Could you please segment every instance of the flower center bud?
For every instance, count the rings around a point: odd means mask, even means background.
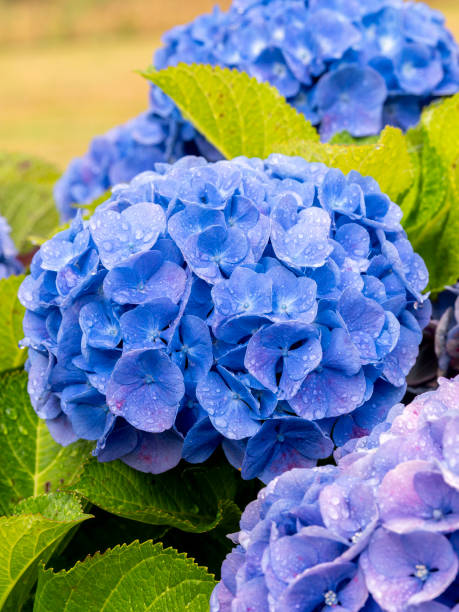
[[[338,604],[338,597],[335,591],[330,590],[324,593],[324,601],[327,606],[333,606],[337,604]]]
[[[436,521],[438,521],[442,519],[443,517],[443,512],[439,509],[434,509],[432,513],[432,518]]]
[[[355,544],[361,539],[362,533],[363,532],[359,531],[355,533],[354,534],[351,539],[351,541],[354,545]]]
[[[425,565],[423,564],[417,564],[415,567],[415,577],[416,577],[422,581],[426,581],[429,575],[429,571]]]
[[[285,77],[287,72],[286,68],[283,64],[279,63],[275,63],[273,66],[273,72],[277,77],[281,78]]]

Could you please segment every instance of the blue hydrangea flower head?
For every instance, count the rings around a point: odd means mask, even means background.
[[[20,274],[23,270],[22,264],[16,259],[17,251],[10,235],[11,230],[6,220],[0,216],[0,278],[5,278],[13,274]]]
[[[404,2],[400,0],[235,0],[227,13],[216,8],[210,15],[202,15],[189,24],[173,28],[163,36],[163,46],[155,53],[154,64],[159,70],[182,62],[218,65],[244,71],[260,80],[269,82],[300,112],[318,128],[323,139],[328,139],[336,132],[347,131],[356,137],[378,134],[385,125],[395,125],[405,130],[418,122],[422,107],[441,96],[451,95],[459,91],[459,50],[440,13],[419,2]],[[68,218],[76,214],[72,204],[90,202],[113,185],[130,180],[139,172],[153,168],[155,162],[172,162],[186,154],[201,154],[212,162],[219,157],[215,149],[183,119],[174,104],[156,87],[151,88],[150,109],[127,123],[93,140],[89,150],[83,157],[74,160],[56,186],[55,197],[63,217]]]
[[[405,393],[405,379],[415,359],[430,306],[422,293],[428,281],[425,265],[412,248],[400,225],[401,210],[384,195],[374,181],[278,154],[265,160],[244,158],[210,163],[199,157],[184,157],[173,165],[157,164],[155,170],[141,173],[129,184],[120,184],[87,222],[77,215],[70,227],[44,244],[33,259],[30,272],[18,294],[27,311],[24,321],[25,343],[29,348],[29,391],[36,413],[46,420],[54,438],[64,445],[80,437],[98,442],[94,452],[102,462],[118,458],[137,468],[154,473],[170,468],[183,458],[192,463],[205,461],[220,444],[232,464],[241,469],[243,478],[261,477],[266,482],[290,467],[312,467],[351,439],[367,435]]]
[[[419,395],[408,407],[394,406],[384,423],[376,428],[370,437],[353,443],[354,448],[342,455],[337,466],[290,470],[273,479],[246,508],[241,519],[239,533],[230,536],[236,546],[223,563],[221,581],[214,590],[211,599],[211,612],[233,612],[238,610],[325,612],[329,610],[403,612],[438,612],[457,611],[459,598],[459,455],[457,443],[459,435],[459,376],[453,380],[439,379],[439,390]]]

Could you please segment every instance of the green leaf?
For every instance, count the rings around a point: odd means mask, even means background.
[[[51,164],[30,156],[11,153],[0,153],[0,214],[6,218],[12,229],[12,237],[19,252],[23,253],[29,249],[31,245],[29,238],[32,234],[38,237],[48,235],[58,224],[58,213],[54,202],[53,189],[55,183],[59,176],[57,168]]]
[[[334,134],[328,142],[329,144],[346,145],[356,145],[375,144],[378,140],[378,135],[375,135],[363,137],[356,137],[352,136],[349,132],[345,131]]]
[[[26,601],[30,590],[35,582],[39,563],[47,561],[65,534],[76,525],[91,517],[82,512],[80,504],[74,496],[62,493],[55,493],[31,499],[25,500],[14,509],[12,515],[0,517],[0,609],[4,612],[18,612]]]
[[[107,612],[142,612],[146,610],[153,612],[207,612],[209,608],[209,597],[216,583],[212,575],[184,555],[172,549],[163,549],[161,544],[132,542],[129,546],[124,545],[86,559],[83,563],[77,563],[70,571],[55,573],[51,570],[40,570],[34,612],[99,612],[103,610]]]
[[[186,119],[190,120],[199,132],[203,135],[228,159],[241,155],[265,158],[273,151],[273,145],[278,142],[287,142],[294,138],[317,142],[319,138],[317,132],[308,121],[291,106],[285,100],[274,87],[266,83],[261,83],[242,72],[203,65],[190,65],[180,64],[160,71],[150,68],[142,74],[162,89],[177,105]]]
[[[122,517],[156,525],[165,525],[196,533],[209,531],[225,522],[236,527],[240,512],[234,501],[239,473],[228,465],[179,467],[166,473],[155,476],[134,470],[120,461],[101,463],[93,459],[86,464],[78,482],[73,487],[76,492],[98,507]]]
[[[0,280],[0,293],[1,297],[0,304],[0,372],[21,367],[24,363],[27,356],[27,350],[19,348],[18,344],[23,337],[22,323],[25,311],[24,307],[20,303],[17,297],[18,289],[25,276],[11,276],[11,277]]]
[[[415,169],[413,166],[406,139],[400,130],[390,127],[386,127],[381,134],[379,139],[375,144],[356,145],[336,145],[295,140],[276,144],[276,152],[288,155],[298,155],[311,162],[321,162],[330,167],[336,167],[346,174],[353,170],[360,172],[363,176],[372,176],[379,184],[383,192],[396,201],[409,189],[413,182]]]
[[[446,165],[451,166],[457,159],[459,155],[459,149],[458,145],[459,135],[459,93],[440,102],[434,103],[423,112],[421,122],[428,135],[430,143],[436,150]]]
[[[82,440],[64,448],[53,441],[49,433],[45,421],[38,418],[30,403],[27,387],[27,374],[23,370],[0,374],[0,446],[1,450],[0,473],[0,512],[5,513],[21,499],[42,494],[73,483],[81,470],[83,462],[90,454],[91,443]]]
[[[402,206],[405,213],[404,226],[415,250],[423,257],[428,267],[430,276],[429,289],[434,293],[441,291],[446,285],[455,283],[459,277],[459,249],[457,249],[457,238],[459,234],[459,193],[457,179],[457,170],[459,162],[459,94],[425,109],[420,124],[416,129],[408,131],[407,138],[411,145],[412,158],[416,160],[418,168],[416,180],[406,196]]]

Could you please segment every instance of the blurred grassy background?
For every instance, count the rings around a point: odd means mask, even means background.
[[[132,70],[147,67],[163,32],[174,25],[187,22],[199,14],[209,11],[216,2],[223,8],[227,8],[231,0],[105,0],[0,0],[0,150],[22,151],[39,155],[56,162],[63,168],[72,157],[83,153],[92,137],[144,110],[147,104],[147,84]],[[459,0],[431,0],[427,3],[446,14],[449,27],[459,39]]]

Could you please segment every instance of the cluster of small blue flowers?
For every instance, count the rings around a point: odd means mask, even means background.
[[[444,26],[444,16],[423,4],[396,0],[236,0],[228,13],[216,8],[212,14],[204,15],[187,25],[174,28],[164,36],[165,45],[155,54],[155,66],[160,69],[180,62],[219,65],[243,70],[261,80],[269,82],[315,125],[319,126],[323,138],[327,139],[334,133],[346,130],[355,136],[376,135],[386,123],[406,129],[418,122],[421,108],[435,97],[453,94],[459,90],[459,51],[451,34]],[[154,87],[151,93],[151,111],[95,140],[88,153],[72,163],[56,189],[56,200],[64,217],[73,216],[72,203],[88,203],[120,180],[132,179],[139,171],[152,168],[155,161],[170,162],[186,153],[203,155],[213,162],[217,152],[183,120],[174,105]]]
[[[408,407],[394,406],[383,426],[353,452],[343,457],[337,466],[292,470],[271,481],[247,507],[240,522],[240,532],[231,536],[236,546],[223,563],[222,580],[212,593],[211,612],[236,612],[249,610],[263,612],[314,612],[330,610],[378,612],[436,612],[459,611],[459,515],[459,377],[453,380],[440,379],[437,391],[418,396]]]
[[[14,274],[20,274],[23,270],[22,264],[16,259],[17,251],[13,242],[10,236],[11,229],[5,219],[0,216],[0,280]]]
[[[274,154],[266,160],[240,158],[208,164],[203,158],[186,157],[172,165],[157,164],[155,170],[138,175],[130,184],[116,187],[111,198],[99,207],[88,223],[77,217],[69,228],[42,245],[18,294],[27,311],[24,319],[25,343],[29,348],[29,390],[36,413],[47,421],[52,434],[62,445],[78,438],[98,440],[95,453],[102,462],[121,457],[128,464],[145,471],[161,472],[176,464],[182,456],[190,462],[204,462],[221,443],[230,463],[241,468],[243,478],[259,477],[266,481],[290,467],[316,465],[317,459],[329,457],[335,444],[367,434],[404,394],[406,376],[415,360],[425,324],[430,318],[430,304],[421,294],[428,281],[426,266],[412,248],[400,225],[401,211],[380,189],[373,179],[288,157]]]

